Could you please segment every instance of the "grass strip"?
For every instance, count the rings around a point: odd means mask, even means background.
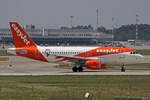
[[[150,55],[150,49],[143,49],[139,50],[136,50],[137,52],[143,55]]]
[[[112,75],[107,76],[103,75],[101,76],[95,75],[91,76],[85,75],[86,76],[76,75],[78,76],[70,75],[61,75],[63,76],[57,75],[53,75],[55,76],[0,76],[0,96],[1,100],[10,100],[8,99],[15,100],[41,100],[40,98],[48,100],[85,100],[84,96],[86,92],[90,92],[90,100],[115,100],[113,99],[119,96],[122,97],[128,97],[128,96],[137,98],[138,97],[142,97],[146,98],[143,100],[149,100],[150,94],[150,77],[145,75],[141,76],[137,75],[133,76],[123,75],[125,76],[110,76]],[[125,99],[121,99],[119,100],[123,100]]]
[[[0,50],[0,56],[15,56],[13,54],[7,53],[7,50]]]

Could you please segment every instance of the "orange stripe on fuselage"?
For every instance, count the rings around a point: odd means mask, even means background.
[[[56,59],[65,58],[65,57],[60,56],[56,56]]]
[[[93,57],[107,55],[113,54],[117,54],[127,52],[133,52],[136,50],[132,49],[123,47],[101,47],[85,52],[75,55],[75,56],[80,57]]]

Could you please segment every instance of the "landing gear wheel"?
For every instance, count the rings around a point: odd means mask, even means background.
[[[77,67],[73,67],[72,70],[73,72],[77,72],[78,70],[78,68]]]
[[[78,70],[80,72],[84,71],[83,70],[83,67],[79,67]]]
[[[121,72],[125,72],[125,67],[123,63],[121,67]]]

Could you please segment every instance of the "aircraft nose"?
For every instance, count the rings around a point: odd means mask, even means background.
[[[140,54],[137,54],[137,58],[145,59],[144,58],[144,56]]]

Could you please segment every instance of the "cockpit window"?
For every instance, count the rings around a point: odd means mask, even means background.
[[[137,54],[137,52],[130,52],[130,54]]]

